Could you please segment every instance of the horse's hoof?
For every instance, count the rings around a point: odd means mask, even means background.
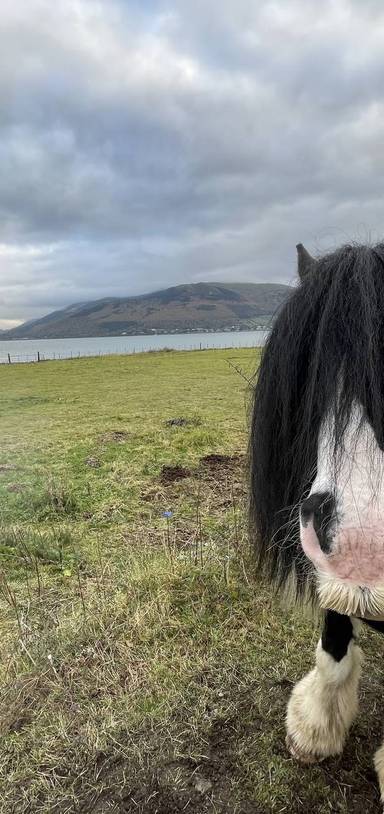
[[[319,756],[313,753],[308,753],[303,751],[299,749],[291,736],[287,733],[286,740],[286,745],[289,752],[294,759],[303,764],[310,765],[315,764],[324,760],[324,757]]]

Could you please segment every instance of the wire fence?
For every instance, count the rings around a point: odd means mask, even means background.
[[[225,345],[221,344],[214,345],[208,343],[188,344],[188,346],[172,347],[165,346],[161,347],[150,346],[123,348],[93,350],[64,351],[60,352],[56,351],[48,351],[42,352],[38,350],[30,353],[12,353],[8,352],[0,356],[0,364],[38,363],[46,361],[65,360],[88,358],[95,358],[103,356],[122,355],[132,355],[138,353],[152,353],[178,351],[197,351],[229,349],[236,349],[257,347],[261,345],[260,338],[255,338],[254,342],[241,342],[234,344]]]

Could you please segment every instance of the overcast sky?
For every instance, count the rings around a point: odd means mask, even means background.
[[[295,271],[295,244],[301,240],[315,253],[349,239],[384,238],[384,5],[381,0],[168,0],[12,0],[0,6],[0,325],[6,327],[78,301],[141,293],[186,281],[292,281]]]

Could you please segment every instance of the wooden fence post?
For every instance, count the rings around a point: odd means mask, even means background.
[[[8,355],[8,363],[11,364],[11,357],[9,352]]]
[[[40,353],[41,352],[37,351],[37,361],[40,362]]]

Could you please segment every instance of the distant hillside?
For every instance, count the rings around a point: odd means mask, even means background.
[[[268,323],[292,290],[289,286],[277,284],[229,283],[197,283],[177,286],[145,295],[123,298],[107,298],[87,303],[78,303],[34,321],[30,321],[2,334],[2,339],[87,337],[93,336],[126,335],[215,330],[239,330],[252,329]]]

